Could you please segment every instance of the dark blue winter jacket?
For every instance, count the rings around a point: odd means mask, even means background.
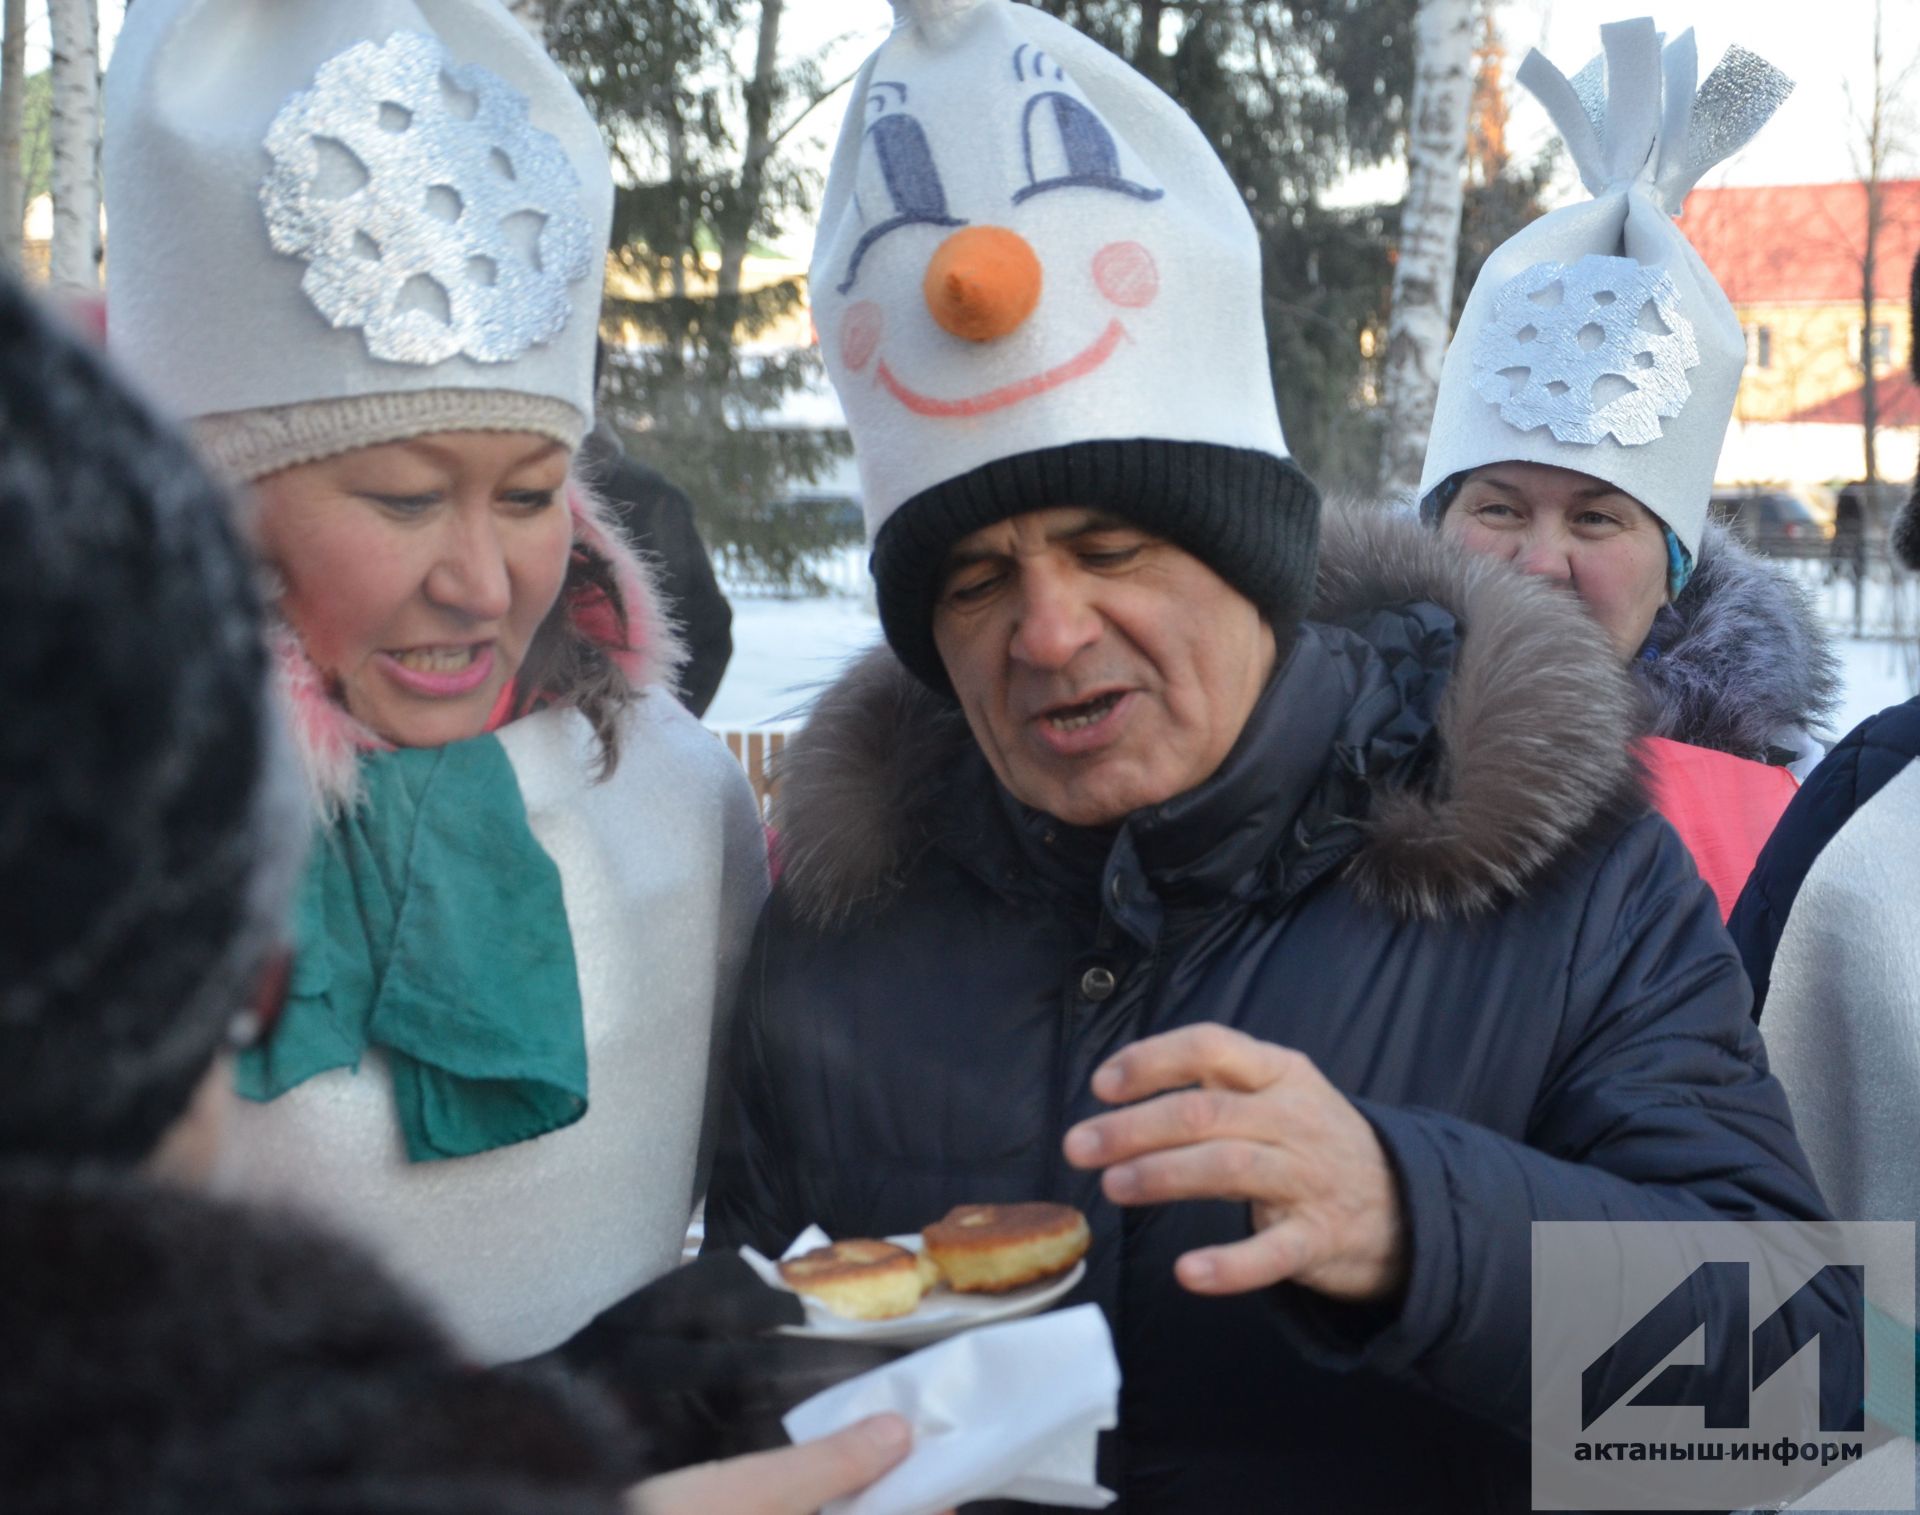
[[[1776,951],[1799,890],[1818,856],[1850,818],[1920,754],[1920,697],[1884,711],[1859,725],[1817,766],[1789,806],[1761,854],[1727,924],[1754,988],[1753,1018],[1760,1019],[1768,995]]]
[[[731,1062],[733,1114],[708,1199],[712,1242],[779,1250],[809,1221],[840,1237],[913,1232],[958,1202],[1057,1199],[1086,1210],[1094,1237],[1079,1297],[1107,1311],[1124,1372],[1120,1432],[1103,1446],[1102,1470],[1125,1512],[1526,1510],[1531,1220],[1818,1217],[1823,1210],[1748,1014],[1747,984],[1713,906],[1674,833],[1639,801],[1628,751],[1635,701],[1614,658],[1566,596],[1395,523],[1330,524],[1324,551],[1321,598],[1219,773],[1107,834],[1076,831],[1020,806],[997,784],[958,716],[878,652],[823,699],[785,772],[782,881],[763,918],[747,971]],[[1412,1271],[1397,1309],[1338,1306],[1293,1286],[1235,1298],[1195,1297],[1173,1280],[1179,1254],[1247,1235],[1246,1206],[1216,1201],[1122,1211],[1060,1156],[1063,1132],[1100,1109],[1087,1084],[1102,1059],[1139,1037],[1207,1020],[1304,1051],[1373,1123],[1399,1177]]]

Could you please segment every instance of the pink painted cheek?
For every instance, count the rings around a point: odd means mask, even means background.
[[[872,357],[884,333],[884,316],[880,307],[872,301],[859,301],[850,306],[842,318],[840,340],[842,360],[855,372],[864,369]]]
[[[1093,258],[1092,271],[1096,286],[1109,301],[1124,308],[1139,309],[1151,305],[1158,296],[1160,284],[1157,266],[1150,252],[1138,242],[1108,243]]]

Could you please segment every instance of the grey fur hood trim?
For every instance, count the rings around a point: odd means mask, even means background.
[[[1804,589],[1777,566],[1754,554],[1719,525],[1707,525],[1696,571],[1675,603],[1656,618],[1651,640],[1660,655],[1635,660],[1631,669],[1651,700],[1652,734],[1754,760],[1780,762],[1782,751],[1804,746],[1796,737],[1825,730],[1841,696],[1838,659]]]
[[[1489,559],[1471,557],[1417,523],[1376,508],[1343,508],[1325,513],[1313,621],[1339,621],[1378,607],[1425,600],[1452,612],[1462,625],[1463,643],[1437,721],[1442,761],[1430,792],[1377,792],[1362,848],[1344,867],[1359,894],[1407,919],[1473,916],[1522,891],[1602,817],[1642,805],[1639,767],[1630,747],[1641,717],[1638,695],[1603,636],[1571,595]],[[895,893],[933,840],[942,788],[973,741],[961,711],[914,679],[884,646],[858,659],[818,700],[805,727],[784,750],[774,823],[780,838],[781,890],[800,920],[830,930]]]

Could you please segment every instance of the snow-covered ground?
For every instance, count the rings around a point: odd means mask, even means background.
[[[708,725],[724,729],[791,726],[820,687],[830,681],[848,659],[880,639],[879,623],[870,598],[833,597],[785,600],[743,598],[733,600],[735,649],[729,668],[706,718]],[[1913,640],[1839,640],[1846,691],[1835,734],[1844,734],[1871,714],[1920,692],[1920,643]]]
[[[1920,645],[1913,641],[1867,641],[1848,638],[1837,643],[1842,660],[1845,695],[1836,723],[1837,735],[1844,735],[1869,716],[1920,693]]]
[[[704,718],[709,726],[724,729],[791,726],[822,685],[829,683],[848,659],[881,639],[880,627],[871,598],[827,597],[785,600],[737,596],[732,600],[734,653],[721,684]]]

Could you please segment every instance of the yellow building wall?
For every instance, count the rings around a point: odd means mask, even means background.
[[[1737,305],[1736,310],[1748,338],[1748,359],[1736,401],[1735,419],[1746,422],[1783,422],[1811,408],[1860,388],[1863,381],[1857,353],[1863,311],[1858,302],[1831,304]],[[1906,369],[1911,335],[1904,307],[1890,300],[1876,305],[1875,321],[1890,326],[1891,353],[1876,371],[1883,377]],[[1759,364],[1759,330],[1768,331],[1766,367]]]

